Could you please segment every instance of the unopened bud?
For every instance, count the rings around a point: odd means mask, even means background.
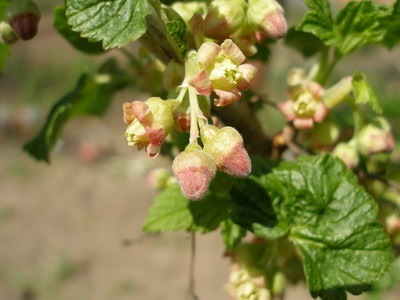
[[[33,38],[37,34],[38,30],[38,26],[41,16],[39,8],[35,2],[31,0],[13,0],[7,8],[7,17],[10,24],[14,30],[17,35],[23,40],[29,40]]]
[[[395,142],[392,134],[390,130],[390,126],[386,120],[382,118],[375,118],[372,122],[363,127],[357,135],[356,139],[357,145],[358,150],[364,155],[369,155],[381,152],[391,152],[394,148]]]
[[[209,6],[207,15],[204,21],[204,28],[206,36],[217,39],[221,40],[226,38],[236,31],[239,27],[243,25],[245,21],[245,14],[246,2],[242,0],[213,0]]]
[[[273,0],[249,0],[248,5],[248,9],[247,13],[248,21],[251,25],[256,26],[261,33],[269,37],[274,39],[278,39],[282,38],[286,35],[287,31],[287,23],[283,14],[284,11],[277,1]]]
[[[14,43],[18,41],[19,38],[18,37],[13,29],[10,24],[4,21],[3,21],[1,22],[0,23],[0,43],[2,43],[8,45],[14,44]]]
[[[245,177],[249,175],[251,171],[251,162],[248,154],[244,147],[243,139],[239,132],[232,127],[224,127],[220,129],[212,125],[206,125],[201,128],[201,136],[204,146],[204,150],[216,163],[218,170],[222,171],[232,176],[239,177]]]
[[[172,165],[173,173],[177,180],[185,197],[191,200],[198,200],[204,197],[211,181],[214,177],[216,173],[216,166],[212,158],[199,148],[197,149],[189,146],[175,158]]]
[[[332,155],[341,159],[346,165],[349,169],[352,169],[358,166],[359,162],[359,156],[356,147],[351,143],[339,143],[335,148],[332,153]]]

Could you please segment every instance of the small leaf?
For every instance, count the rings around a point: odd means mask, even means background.
[[[390,8],[388,14],[388,16],[381,21],[383,28],[385,28],[386,32],[385,36],[382,42],[382,43],[390,49],[400,42],[400,0],[396,0]]]
[[[54,20],[53,24],[59,33],[66,38],[69,43],[77,49],[81,51],[85,52],[89,54],[95,54],[104,53],[104,50],[100,42],[94,43],[89,42],[87,39],[81,37],[79,33],[72,31],[71,27],[68,23],[68,21],[65,14],[66,10],[64,6],[59,6],[54,9]]]
[[[382,109],[378,99],[375,94],[373,90],[368,83],[366,79],[364,74],[356,71],[353,75],[352,83],[355,101],[358,104],[365,104],[371,107],[374,112],[380,114],[382,113]]]
[[[147,25],[145,17],[151,13],[151,7],[147,1],[143,0],[116,0],[112,1],[104,0],[66,0],[67,9],[66,14],[68,18],[68,22],[74,31],[80,32],[82,37],[87,38],[91,42],[97,42],[102,41],[104,50],[117,47],[121,47],[132,41],[139,39],[146,31]]]
[[[334,30],[334,24],[331,13],[330,5],[328,0],[302,0],[310,9],[299,23],[296,28],[296,30],[305,32],[310,33],[314,35],[320,39],[325,45],[329,46],[334,44],[339,40]]]
[[[289,238],[301,252],[304,258],[304,268],[309,288],[313,297],[320,297],[324,299],[346,299],[346,290],[354,294],[358,294],[368,289],[370,285],[380,279],[388,268],[392,260],[390,241],[383,228],[376,220],[377,216],[377,207],[375,202],[358,183],[353,173],[338,159],[327,155],[312,157],[301,157],[298,162],[284,162],[270,174],[259,179],[272,198],[275,210],[279,213],[280,218],[285,218],[290,227]]]
[[[386,32],[380,22],[385,15],[385,12],[371,2],[369,1],[362,1],[360,2],[350,2],[341,10],[336,19],[335,24],[335,28],[341,38],[340,39],[336,46],[342,56],[349,54],[364,45],[370,43],[376,43],[382,41]]]

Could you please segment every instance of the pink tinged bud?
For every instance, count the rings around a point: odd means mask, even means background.
[[[277,1],[273,0],[249,0],[248,5],[247,18],[250,25],[254,27],[264,35],[275,39],[279,39],[285,36],[287,32],[287,23],[283,15],[284,11]]]
[[[335,148],[331,154],[341,159],[346,165],[349,169],[352,169],[358,166],[359,162],[359,156],[356,148],[352,144],[344,143],[339,143]]]
[[[384,132],[381,128],[376,127],[370,123],[362,129],[358,134],[356,139],[358,148],[360,152],[365,155],[369,155],[381,152],[388,152],[392,150],[392,145],[393,136],[389,136],[389,143],[388,140],[388,134]],[[389,149],[387,148],[389,144]]]
[[[33,38],[37,34],[38,30],[38,26],[41,16],[40,10],[35,2],[30,0],[13,0],[7,8],[7,17],[10,24],[14,30],[17,35],[23,40],[29,40]]]
[[[245,7],[246,3],[242,0],[213,0],[209,6],[207,15],[204,21],[204,27],[206,36],[217,39],[221,40],[226,38],[238,29],[245,21]]]
[[[248,153],[244,148],[243,139],[239,132],[232,127],[224,127],[219,129],[212,125],[204,125],[201,130],[201,135],[204,146],[204,150],[216,163],[218,170],[222,171],[232,176],[239,177],[247,177],[251,171],[251,162]]]
[[[204,151],[200,150],[191,149],[181,152],[174,160],[172,166],[173,173],[181,187],[183,193],[189,200],[198,200],[204,197],[208,189],[209,185],[216,173],[216,166],[214,162]]]
[[[286,35],[287,31],[287,23],[283,14],[283,12],[281,13],[273,12],[275,13],[268,14],[265,19],[261,26],[262,29],[264,34],[265,34],[269,37],[275,39],[280,39],[284,37]]]

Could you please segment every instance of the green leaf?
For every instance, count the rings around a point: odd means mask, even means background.
[[[288,229],[287,225],[279,222],[275,211],[272,205],[272,202],[265,189],[257,182],[255,177],[251,176],[250,178],[238,181],[230,193],[233,200],[232,212],[231,215],[234,222],[251,231],[255,234],[260,237],[269,239],[281,237],[287,233]]]
[[[112,1],[106,0],[66,0],[67,9],[66,14],[68,18],[68,23],[72,26],[72,30],[80,32],[82,37],[87,38],[91,42],[97,42],[102,41],[104,50],[117,47],[121,47],[132,41],[137,40],[146,32],[147,26],[145,17],[151,13],[151,7],[147,0],[116,0]]]
[[[382,109],[380,103],[373,90],[368,83],[364,74],[356,71],[353,75],[352,82],[353,89],[355,101],[358,104],[365,104],[371,107],[374,112],[380,114],[382,113]]]
[[[301,157],[298,162],[284,162],[270,174],[260,178],[260,181],[269,192],[275,209],[279,214],[290,226],[289,238],[301,252],[304,258],[304,269],[310,291],[313,297],[320,297],[324,299],[346,299],[346,290],[356,295],[369,288],[370,284],[380,279],[388,268],[392,260],[390,241],[381,224],[376,221],[377,215],[377,206],[373,200],[358,183],[357,179],[351,171],[347,169],[341,160],[327,155],[311,157]]]
[[[385,16],[385,12],[378,6],[369,1],[362,1],[360,2],[350,2],[341,10],[336,19],[335,24],[336,29],[341,38],[340,39],[336,46],[342,56],[349,54],[362,46],[369,43],[376,43],[382,41],[385,36],[386,30],[382,27],[381,20]]]
[[[305,32],[310,33],[314,35],[320,39],[325,45],[329,46],[334,44],[339,40],[334,30],[334,24],[331,13],[330,5],[328,0],[302,0],[310,9],[299,23],[296,28],[296,30]]]
[[[59,33],[66,38],[69,43],[77,49],[86,53],[91,54],[95,54],[104,53],[104,50],[100,42],[94,43],[89,42],[87,39],[81,37],[79,33],[72,31],[71,25],[68,25],[68,21],[66,17],[66,10],[64,6],[59,6],[54,9],[54,20],[53,24]]]
[[[150,209],[143,228],[144,232],[158,232],[184,230],[193,231],[198,231],[204,233],[217,229],[221,222],[228,218],[228,209],[231,200],[227,194],[215,193],[209,191],[204,198],[196,202],[186,199],[182,193],[178,184],[171,185],[154,199],[154,202]]]
[[[60,99],[52,108],[48,115],[46,122],[36,137],[24,145],[24,150],[38,160],[50,162],[50,152],[62,132],[63,127],[71,117],[86,115],[93,115],[97,116],[103,114],[110,103],[113,92],[124,85],[124,76],[118,73],[118,69],[115,60],[111,59],[104,64],[96,75],[90,77],[86,74],[81,76],[78,81],[75,88],[69,93]]]
[[[373,294],[377,294],[379,292],[386,292],[391,289],[396,287],[400,282],[400,257],[397,257],[392,263],[390,268],[389,270],[381,280],[373,284]],[[378,299],[383,299],[383,297],[382,297]]]
[[[381,21],[383,28],[385,28],[386,32],[385,36],[382,42],[382,43],[390,49],[391,48],[392,48],[400,42],[400,0],[396,0],[393,4],[389,9],[388,16]]]
[[[297,31],[293,28],[290,28],[285,38],[285,43],[289,46],[298,51],[305,57],[310,57],[321,51],[324,46],[320,39],[319,39],[314,35],[310,33],[301,31]]]
[[[246,230],[242,227],[236,224],[230,219],[227,219],[221,222],[221,232],[225,246],[227,250],[231,250],[237,246],[245,235],[246,235]]]

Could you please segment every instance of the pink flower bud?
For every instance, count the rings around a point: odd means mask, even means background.
[[[282,38],[286,35],[287,31],[287,23],[283,15],[284,11],[282,7],[274,0],[248,0],[248,6],[247,17],[250,24],[258,29],[260,33],[274,39],[278,39]]]
[[[198,200],[204,197],[208,189],[209,185],[216,173],[216,166],[212,158],[202,150],[189,146],[174,159],[172,166],[173,173],[177,180],[185,197],[191,200]]]
[[[378,117],[373,120],[373,121],[362,128],[356,137],[357,147],[361,154],[365,155],[369,155],[381,152],[391,152],[393,149],[395,144],[393,136],[390,130],[390,125],[385,119]]]
[[[349,143],[339,143],[335,148],[331,154],[341,159],[346,165],[349,169],[352,169],[358,166],[359,162],[359,156],[356,148],[353,144]]]
[[[123,108],[124,120],[128,125],[125,135],[128,141],[128,145],[135,146],[140,150],[145,147],[149,157],[156,157],[159,153],[166,136],[170,133],[174,123],[173,113],[174,109],[177,104],[177,100],[163,100],[157,97],[151,97],[146,102],[134,101],[130,103],[124,103]]]
[[[245,177],[249,175],[251,171],[251,162],[248,153],[244,148],[243,139],[239,132],[232,127],[224,127],[220,129],[212,125],[206,125],[201,128],[201,136],[204,146],[204,150],[215,162],[219,170],[235,177]]]
[[[17,35],[23,40],[29,40],[33,38],[37,34],[38,30],[38,26],[41,16],[40,10],[35,2],[31,0],[13,0],[7,8],[7,17],[10,24],[14,30]]]
[[[245,23],[245,14],[246,2],[242,0],[213,0],[210,4],[208,8],[208,12],[206,17],[204,21],[204,28],[206,36],[220,40],[227,38],[241,26]]]

